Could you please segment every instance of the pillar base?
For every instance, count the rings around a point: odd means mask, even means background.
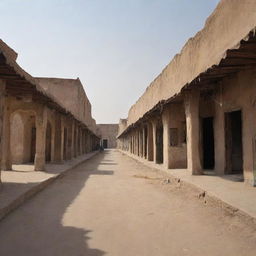
[[[35,157],[35,165],[34,170],[37,171],[45,171],[45,163],[44,158]]]

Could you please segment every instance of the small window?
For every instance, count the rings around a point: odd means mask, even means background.
[[[172,147],[178,146],[178,129],[176,128],[170,128],[170,146],[174,146]]]

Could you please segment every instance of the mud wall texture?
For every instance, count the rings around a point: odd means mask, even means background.
[[[91,114],[91,105],[85,92],[82,84],[79,79],[71,79],[49,78],[36,78],[42,88],[48,93],[52,95],[56,98],[63,104],[66,109],[70,110],[73,115],[77,118],[85,123],[92,131],[96,132],[96,123]]]
[[[183,87],[195,79],[200,73],[204,72],[211,67],[218,64],[225,56],[227,49],[234,49],[238,47],[241,40],[247,37],[248,33],[253,30],[256,24],[256,1],[252,0],[222,0],[212,14],[207,20],[205,24],[205,27],[186,43],[181,52],[175,56],[162,72],[149,86],[144,93],[130,109],[128,115],[127,126],[133,124],[147,112],[153,108],[159,101],[166,100],[179,93]]]

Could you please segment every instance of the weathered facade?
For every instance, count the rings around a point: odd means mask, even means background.
[[[191,174],[196,175],[206,174],[206,170],[219,175],[237,174],[241,175],[246,183],[256,186],[256,82],[255,78],[256,64],[256,38],[255,34],[256,20],[256,2],[249,0],[221,0],[214,12],[207,20],[204,28],[193,38],[189,40],[182,50],[150,85],[129,112],[127,120],[122,120],[119,126],[119,148],[159,164],[163,164],[165,168],[170,169],[186,168]]]
[[[118,124],[97,124],[98,135],[99,133],[101,137],[101,145],[105,148],[116,148],[117,146],[117,142],[118,128],[119,128]]]
[[[44,171],[46,162],[61,163],[66,160],[68,160],[96,149],[100,139],[96,133],[96,125],[91,116],[91,107],[79,80],[54,79],[34,78],[24,71],[16,62],[17,54],[2,41],[0,41],[0,139],[1,170],[12,170],[12,163],[24,163],[33,162],[36,171]],[[77,107],[82,103],[83,111]],[[80,86],[72,85],[74,80]],[[55,80],[58,80],[58,85],[54,84]],[[78,100],[76,94],[81,96]],[[72,105],[73,102],[77,103]]]

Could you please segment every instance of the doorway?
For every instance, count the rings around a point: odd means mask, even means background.
[[[242,138],[242,112],[240,111],[233,111],[235,112],[226,113],[225,116],[225,134],[226,139],[225,143],[226,145],[226,173],[229,174],[242,174],[243,172],[243,159]]]
[[[108,140],[107,139],[103,139],[103,148],[105,148],[103,149],[108,148]]]
[[[161,125],[157,126],[156,131],[156,163],[161,164],[163,163],[163,127],[164,126]]]
[[[203,150],[203,168],[205,169],[212,170],[214,169],[215,161],[214,140],[214,136],[213,121],[213,117],[202,118],[202,130]]]

